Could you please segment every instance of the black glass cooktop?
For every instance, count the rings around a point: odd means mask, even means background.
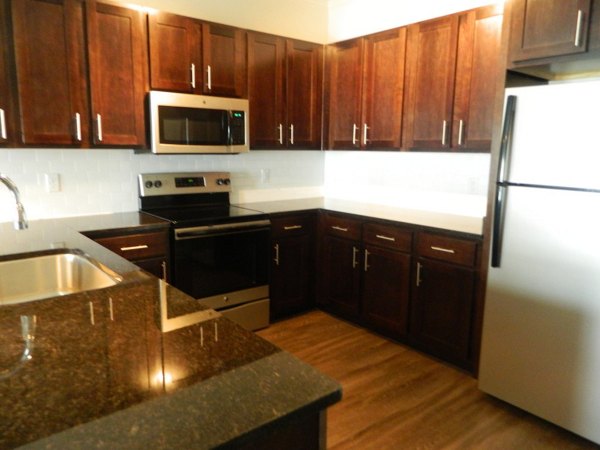
[[[187,226],[233,222],[249,220],[258,220],[267,217],[267,214],[257,211],[231,205],[204,205],[200,206],[172,207],[157,208],[149,210],[142,210],[142,212],[153,215],[159,218],[170,221],[174,226]]]

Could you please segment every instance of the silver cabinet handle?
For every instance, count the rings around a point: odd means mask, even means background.
[[[292,123],[290,126],[290,144],[293,145],[294,145],[294,126]]]
[[[278,141],[280,145],[283,145],[283,125],[281,124],[279,124],[277,128],[279,133],[279,136]]]
[[[192,63],[190,68],[191,72],[191,86],[194,90],[196,87],[196,78],[195,69],[195,65],[196,64]]]
[[[95,325],[95,321],[94,310],[93,302],[90,301],[89,303],[90,321],[91,325]]]
[[[207,65],[207,88],[210,92],[212,89],[212,70],[210,65]]]
[[[274,261],[277,266],[279,266],[280,263],[279,258],[279,244],[275,244],[274,247],[275,254]]]
[[[434,246],[430,246],[432,250],[442,252],[451,254],[455,254],[455,250],[441,247]]]
[[[131,246],[125,247],[121,247],[120,250],[125,252],[128,251],[132,251],[136,250],[147,249],[148,247],[148,245],[144,244],[142,245]]]
[[[575,41],[574,43],[577,48],[581,45],[581,38],[583,22],[583,18],[584,14],[583,10],[578,10],[576,28]]]
[[[7,139],[7,131],[6,124],[5,113],[4,109],[0,109],[0,138],[5,139]]]
[[[442,137],[442,141],[441,141],[443,146],[446,146],[447,130],[447,120],[443,120]]]
[[[389,237],[384,235],[376,235],[376,238],[389,241],[395,242],[396,240],[397,239],[393,237]]]
[[[284,230],[287,231],[292,230],[301,229],[304,227],[301,225],[294,225],[290,226],[284,226]]]
[[[352,145],[356,145],[357,143],[357,139],[356,135],[359,128],[356,124],[353,124],[352,141]]]
[[[112,298],[112,297],[109,297],[109,317],[111,321],[114,321],[113,301]]]
[[[97,114],[96,116],[97,128],[97,138],[99,142],[102,142],[103,140],[102,123],[102,119],[100,114]]]
[[[357,254],[358,256],[359,249],[353,246],[353,255],[352,268],[356,268],[358,264]]]
[[[347,232],[348,230],[348,228],[346,228],[338,226],[331,226],[332,229],[344,232]]]
[[[161,265],[162,271],[162,278],[163,280],[167,281],[167,263],[166,261],[162,261]]]
[[[368,141],[368,130],[369,128],[365,122],[363,125],[363,145],[366,146]]]
[[[81,118],[80,113],[75,113],[75,137],[77,141],[81,142],[82,140],[81,120]]]
[[[458,146],[462,146],[463,144],[463,139],[464,125],[464,121],[462,120],[459,121],[458,140]]]
[[[416,282],[416,287],[420,287],[422,281],[421,278],[421,271],[422,267],[421,263],[417,263],[417,267]]]
[[[364,272],[367,272],[369,267],[368,262],[368,258],[370,254],[367,249],[365,249],[364,266]]]

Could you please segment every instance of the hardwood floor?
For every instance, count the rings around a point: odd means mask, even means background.
[[[343,388],[343,400],[328,410],[328,450],[441,449],[577,449],[600,448],[592,443],[485,394],[478,390],[476,380],[467,374],[402,345],[393,342],[319,311],[312,312],[276,323],[258,334],[339,381]]]

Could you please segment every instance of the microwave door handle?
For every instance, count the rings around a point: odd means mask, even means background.
[[[227,145],[232,147],[233,143],[232,132],[231,125],[233,118],[233,114],[231,110],[230,110],[228,111],[227,112]]]

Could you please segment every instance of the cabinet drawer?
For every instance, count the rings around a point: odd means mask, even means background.
[[[366,223],[363,228],[363,240],[365,243],[387,248],[405,252],[410,252],[412,243],[412,232],[395,226],[373,223]]]
[[[477,243],[473,241],[428,233],[420,233],[418,238],[417,251],[420,256],[454,263],[471,267],[475,265],[477,252]]]
[[[361,228],[362,222],[358,220],[346,216],[326,214],[324,217],[324,230],[326,234],[337,236],[348,239],[360,240],[361,236]]]
[[[142,259],[167,255],[168,251],[168,237],[167,233],[161,232],[155,233],[146,233],[130,235],[118,236],[96,239],[96,242],[106,247],[112,251],[130,260]]]
[[[314,216],[312,215],[288,215],[281,217],[271,217],[272,236],[277,237],[283,237],[291,235],[297,235],[309,233],[312,231]]]

